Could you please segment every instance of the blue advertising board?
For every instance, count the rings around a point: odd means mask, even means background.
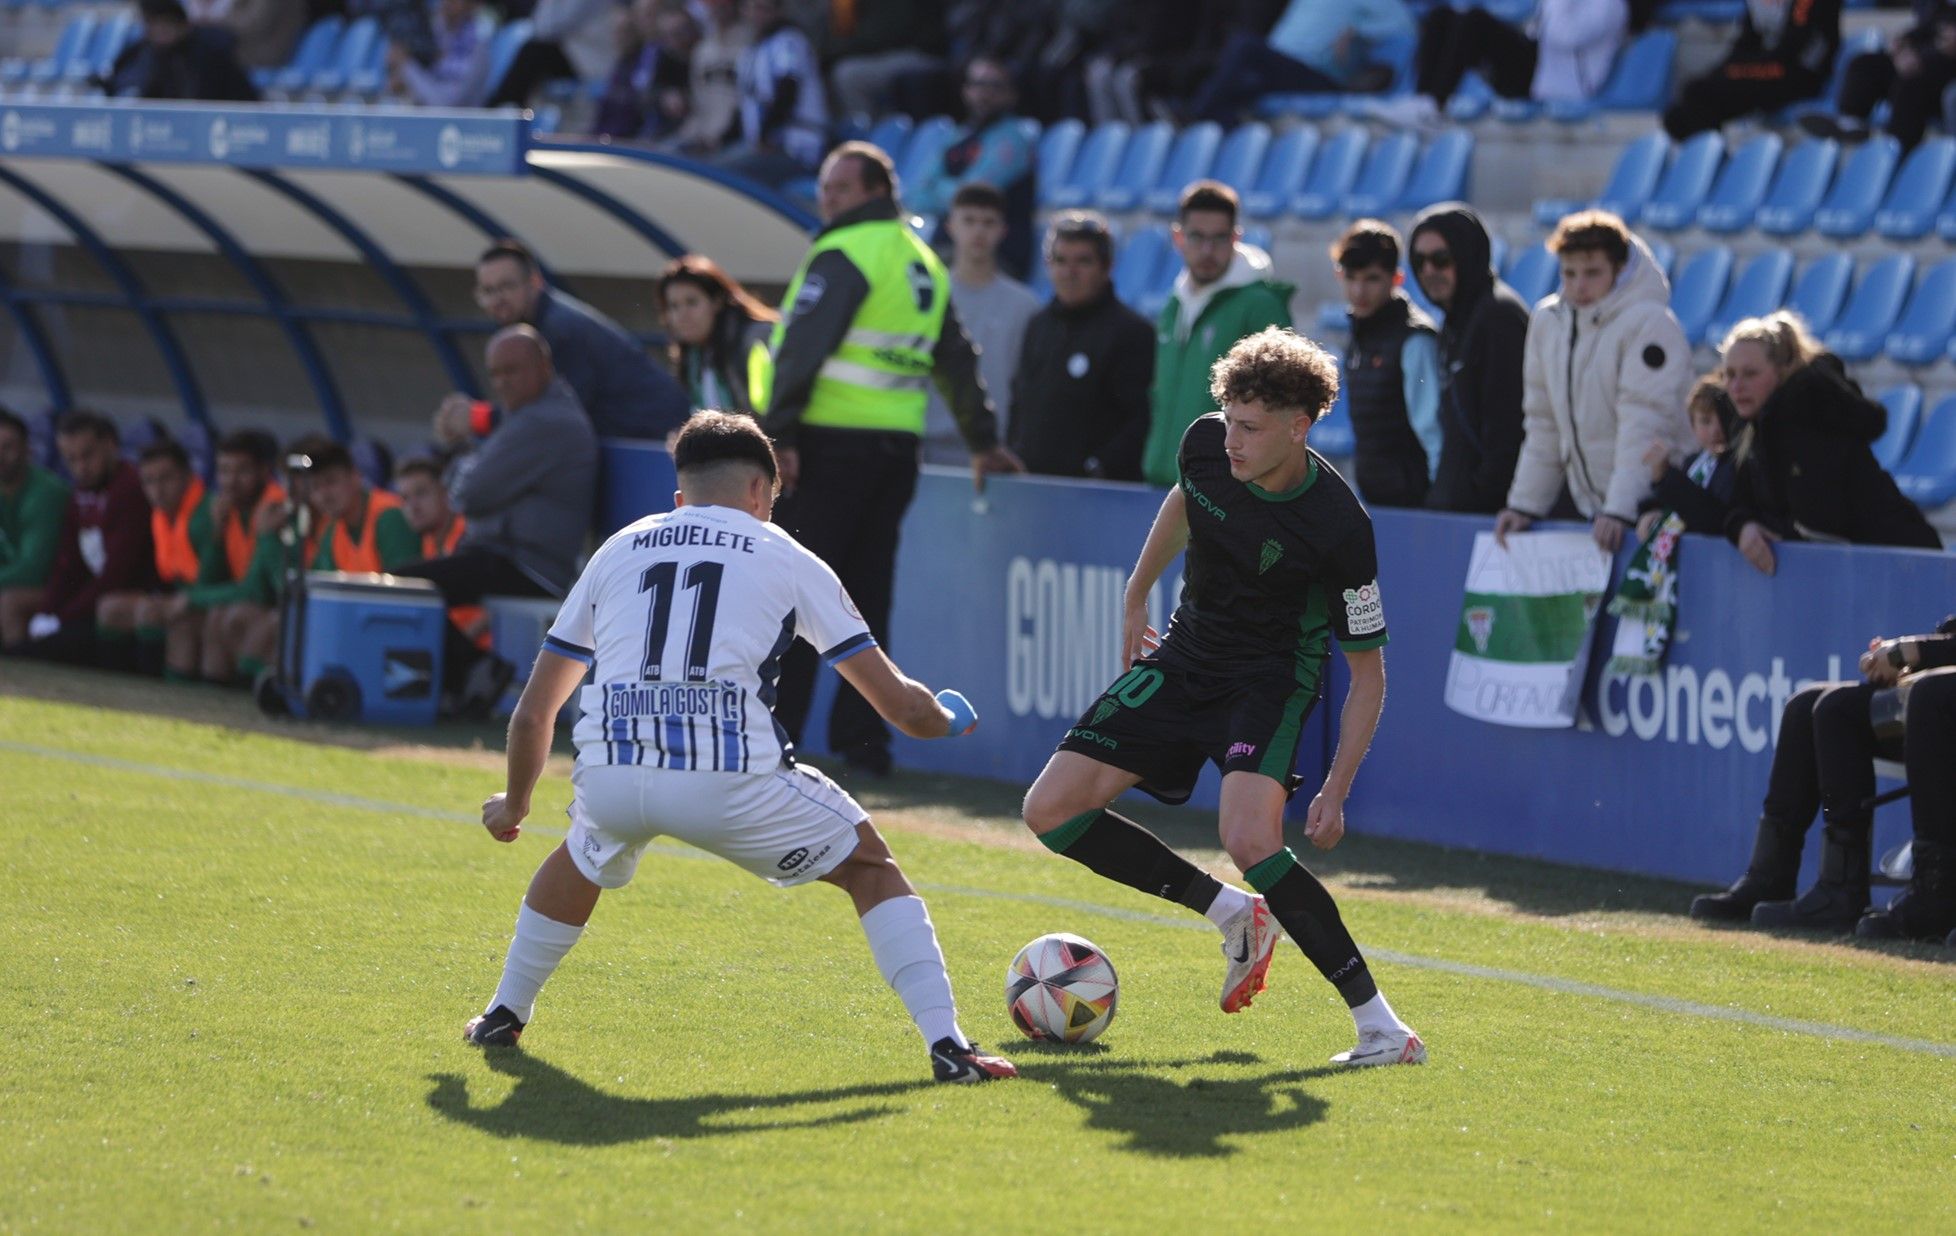
[[[68,158],[110,163],[206,163],[265,169],[313,169],[513,177],[525,175],[530,123],[526,115],[514,112],[353,111],[283,106],[218,106],[106,100],[83,103],[8,103],[0,106],[0,158]]]

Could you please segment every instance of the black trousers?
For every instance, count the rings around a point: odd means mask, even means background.
[[[919,441],[913,434],[802,428],[798,436],[800,474],[795,492],[777,506],[774,520],[835,571],[879,644],[887,649],[895,567],[901,521],[916,491]],[[828,750],[845,756],[887,753],[891,733],[876,711],[846,682],[839,682],[828,726]],[[798,640],[784,661],[774,712],[793,740],[802,746],[818,663],[817,650]]]
[[[531,94],[543,83],[550,80],[576,77],[577,73],[557,43],[531,40],[519,48],[501,82],[496,84],[485,106],[491,108],[507,105],[528,106]]]
[[[1904,752],[1915,837],[1956,847],[1956,672],[1927,675],[1917,680],[1909,690],[1905,715]]]
[[[1416,89],[1444,107],[1469,69],[1478,69],[1494,91],[1503,98],[1524,99],[1530,96],[1539,50],[1536,41],[1479,7],[1463,11],[1443,6],[1432,9],[1423,20],[1415,57]]]
[[[1869,707],[1876,688],[1866,683],[1835,682],[1815,685],[1795,694],[1784,708],[1763,808],[1766,813],[1802,830],[1811,824],[1816,812],[1824,806],[1843,823],[1860,815],[1860,804],[1875,794],[1876,741]]]
[[[464,546],[451,555],[395,567],[392,574],[425,579],[435,584],[449,608],[480,604],[489,595],[544,597],[552,595],[507,557],[485,548]],[[458,691],[472,668],[486,654],[450,623],[445,623],[444,689]]]
[[[1813,74],[1796,71],[1776,79],[1729,78],[1720,69],[1685,83],[1675,103],[1663,113],[1663,126],[1670,136],[1678,140],[1719,127],[1727,121],[1758,112],[1774,111],[1790,104],[1820,95],[1826,82]]]
[[[1866,121],[1878,103],[1886,99],[1892,110],[1886,129],[1905,149],[1911,149],[1921,141],[1928,123],[1940,117],[1942,92],[1956,77],[1956,60],[1931,52],[1921,54],[1921,71],[1907,76],[1900,74],[1888,52],[1875,50],[1852,58],[1845,67],[1839,106],[1840,114]]]

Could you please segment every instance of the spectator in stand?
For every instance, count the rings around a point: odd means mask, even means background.
[[[1233,125],[1240,113],[1265,94],[1293,92],[1332,93],[1377,92],[1391,83],[1391,67],[1368,61],[1367,46],[1388,39],[1411,37],[1417,28],[1403,0],[1291,0],[1266,38],[1238,31],[1224,47],[1212,73],[1190,104],[1192,118]]]
[[[1503,509],[1514,474],[1523,435],[1523,371],[1530,310],[1493,270],[1489,236],[1478,215],[1463,203],[1451,202],[1430,207],[1417,217],[1409,242],[1409,266],[1429,301],[1445,315],[1440,334],[1442,443],[1440,460],[1428,498],[1428,509],[1493,514]]]
[[[1491,89],[1502,98],[1578,102],[1591,100],[1607,81],[1630,26],[1628,0],[1544,0],[1525,29],[1514,27],[1482,8],[1458,9],[1443,4],[1430,9],[1423,20],[1415,59],[1416,93],[1400,100],[1385,101],[1371,110],[1377,117],[1409,125],[1436,125],[1468,70],[1478,70]]]
[[[1917,22],[1912,28],[1892,38],[1886,49],[1857,54],[1844,68],[1837,115],[1823,110],[1800,116],[1800,124],[1814,135],[1848,141],[1864,140],[1871,131],[1870,118],[1876,106],[1885,100],[1891,109],[1885,128],[1907,151],[1919,143],[1929,122],[1942,113],[1944,92],[1956,79],[1956,4],[1944,0],[1915,3]]]
[[[937,166],[927,169],[916,184],[903,186],[905,205],[923,216],[948,219],[955,195],[965,186],[980,183],[993,187],[1001,198],[1003,233],[996,260],[1015,280],[1028,274],[1033,247],[1036,147],[1015,111],[1016,93],[1008,68],[995,60],[973,59],[966,70],[963,88],[966,112],[966,125],[953,137]]]
[[[432,36],[435,50],[432,64],[424,65],[415,59],[408,44],[389,41],[387,53],[390,93],[420,106],[447,108],[479,107],[487,95],[493,29],[476,0],[441,0],[435,12]]]
[[[1118,119],[1133,124],[1173,117],[1175,104],[1190,98],[1206,83],[1225,46],[1238,34],[1260,40],[1283,9],[1283,0],[1222,0],[1193,7],[1178,0],[1143,0],[1126,8],[1125,19],[1087,60],[1084,72],[1090,114],[1095,125]]]
[[[617,139],[655,141],[673,134],[687,118],[691,52],[700,40],[700,25],[685,9],[669,7],[660,0],[637,0],[619,15],[619,52],[598,107],[592,130],[595,135]]]
[[[1362,219],[1352,224],[1330,249],[1348,307],[1350,334],[1342,378],[1355,438],[1354,477],[1363,500],[1373,506],[1423,508],[1441,453],[1439,410],[1441,385],[1435,324],[1399,289],[1401,244],[1397,231],[1381,220]]]
[[[29,620],[40,607],[40,599],[56,556],[69,495],[68,486],[54,473],[31,462],[29,426],[11,410],[0,406],[0,649],[24,642]]]
[[[765,389],[771,366],[769,340],[780,314],[756,298],[708,256],[693,254],[674,259],[661,273],[654,290],[669,341],[669,361],[688,391],[691,411],[718,410],[760,415],[758,396]]]
[[[1698,896],[1690,905],[1691,918],[1771,927],[1854,932],[1866,938],[1942,938],[1956,928],[1956,674],[1933,672],[1956,664],[1956,619],[1945,619],[1934,634],[1872,640],[1858,663],[1864,681],[1814,683],[1790,697],[1783,711],[1751,858],[1741,878],[1723,892]],[[1868,913],[1876,758],[1899,756],[1905,762],[1915,831],[1915,873],[1905,894],[1887,909]],[[1824,826],[1819,879],[1795,900],[1804,841],[1818,810]],[[1882,723],[1874,717],[1877,700],[1889,705]],[[1900,744],[1889,731],[1898,720]]]
[[[493,433],[479,441],[437,418],[436,431],[444,446],[459,452],[446,473],[451,503],[469,522],[453,554],[402,566],[394,573],[429,579],[437,585],[450,608],[478,605],[491,595],[562,597],[571,584],[592,516],[598,465],[597,438],[572,386],[554,371],[551,346],[537,329],[521,324],[506,327],[490,339],[486,355],[490,382],[504,417]],[[481,714],[498,700],[515,674],[513,665],[481,650],[451,626],[444,666],[445,701],[450,711]]]
[[[316,553],[310,565],[313,570],[359,572],[385,572],[422,558],[418,537],[408,523],[397,495],[370,487],[355,467],[350,452],[336,442],[312,454],[312,493],[327,521],[320,534]]]
[[[1684,521],[1686,532],[1723,536],[1736,478],[1729,447],[1739,433],[1739,417],[1720,381],[1709,376],[1696,383],[1686,404],[1694,437],[1701,450],[1681,466],[1672,462],[1668,444],[1653,440],[1642,459],[1652,480],[1652,494],[1642,503],[1637,532],[1640,540],[1648,540],[1665,512],[1674,512]]]
[[[419,65],[430,66],[436,62],[438,52],[430,8],[425,0],[347,0],[346,13],[348,20],[371,19],[377,24],[382,41],[389,46],[398,46]]]
[[[257,102],[259,94],[239,60],[236,37],[227,30],[192,25],[180,0],[141,0],[138,6],[144,34],[118,55],[105,78],[96,82],[111,97],[183,100]]]
[[[955,192],[944,229],[951,238],[953,258],[949,271],[952,303],[977,352],[979,371],[996,412],[1001,440],[1009,437],[1012,387],[1027,324],[1041,306],[1029,287],[999,270],[1000,243],[1010,237],[1006,196],[990,184],[970,181]],[[968,463],[970,453],[941,391],[931,390],[921,454],[925,462],[954,466]]]
[[[148,506],[136,470],[119,456],[119,433],[110,419],[85,409],[66,412],[57,424],[57,446],[74,485],[65,510],[55,560],[35,613],[27,622],[27,642],[9,649],[25,655],[89,664],[94,658],[94,611],[101,595],[118,591],[146,590],[154,586],[154,562]]]
[[[1840,45],[1841,0],[1747,0],[1739,31],[1723,61],[1707,73],[1685,83],[1672,106],[1663,115],[1664,129],[1678,141],[1742,116],[1773,111],[1792,103],[1819,97],[1825,89]]]
[[[829,112],[818,62],[810,39],[782,15],[779,0],[742,0],[744,22],[753,30],[752,42],[741,54],[738,71],[740,100],[734,131],[739,140],[716,160],[725,169],[775,188],[816,172],[828,143]]]
[[[581,301],[547,285],[533,255],[517,240],[502,240],[483,253],[477,264],[476,302],[498,327],[532,324],[550,345],[554,369],[574,389],[598,436],[660,440],[688,415],[685,392],[618,323]],[[442,413],[462,431],[468,430],[472,400],[458,392],[444,400]],[[474,425],[477,435],[488,432],[488,424]]]
[[[1231,187],[1206,179],[1192,183],[1183,192],[1171,237],[1185,264],[1156,323],[1156,355],[1150,399],[1151,421],[1141,461],[1144,478],[1151,484],[1170,487],[1178,483],[1181,438],[1191,423],[1215,408],[1210,390],[1212,366],[1242,338],[1270,326],[1288,327],[1292,323],[1288,307],[1293,286],[1272,280],[1272,261],[1262,249],[1242,242],[1237,194]]]
[[[829,67],[837,112],[846,117],[879,115],[888,110],[890,86],[901,74],[941,67],[947,44],[942,0],[837,0],[830,4],[822,55]]]
[[[186,0],[186,13],[193,24],[213,26],[231,33],[237,40],[237,58],[248,68],[276,68],[286,63],[307,23],[306,8],[289,0]]]
[[[1041,54],[1052,41],[1056,15],[1048,0],[954,0],[945,15],[948,43],[957,61],[926,69],[904,71],[890,84],[889,109],[917,117],[958,112],[965,66],[983,58],[1004,66],[1016,94],[1024,97],[1024,86]]]
[[[1497,543],[1550,514],[1565,487],[1578,512],[1591,523],[1595,544],[1612,555],[1620,548],[1652,484],[1643,454],[1653,442],[1665,444],[1668,461],[1683,459],[1691,434],[1685,403],[1692,378],[1690,345],[1669,305],[1669,284],[1646,245],[1615,214],[1593,209],[1564,217],[1546,243],[1561,265],[1561,286],[1534,310],[1525,335],[1524,439],[1506,502],[1494,525]]]
[[[203,561],[213,556],[215,541],[209,501],[203,481],[195,475],[183,445],[165,438],[143,449],[136,468],[149,508],[155,563],[154,588],[104,592],[95,606],[98,666],[159,676],[164,671],[166,656],[165,612],[173,593],[198,581]],[[199,649],[194,646],[179,651],[179,661],[195,665]]]
[[[533,37],[519,48],[500,82],[493,87],[487,107],[528,106],[533,93],[547,81],[573,78],[586,84],[603,81],[616,53],[615,34],[616,0],[538,0],[529,17],[533,24]]]
[[[452,508],[439,465],[432,459],[416,458],[406,461],[395,475],[402,511],[411,529],[419,538],[419,560],[432,560],[454,555],[466,530],[468,522]],[[455,606],[448,611],[451,623],[461,635],[483,651],[491,651],[491,625],[487,610],[479,606]]]
[[[1751,564],[1770,576],[1776,568],[1773,542],[1796,539],[1940,549],[1940,538],[1873,455],[1871,445],[1887,427],[1886,408],[1863,394],[1837,357],[1823,351],[1796,315],[1781,311],[1735,324],[1721,346],[1725,384],[1743,425],[1734,448],[1736,471],[1733,507],[1724,530]]]
[[[1113,244],[1105,221],[1093,213],[1073,212],[1056,217],[1047,233],[1046,258],[1054,299],[1027,322],[1019,364],[1011,386],[1013,414],[1007,443],[1031,473],[1139,481],[1141,451],[1149,426],[1149,390],[1154,364],[1154,329],[1146,319],[1119,301],[1112,288]]]
[[[687,116],[668,139],[666,146],[696,157],[714,156],[737,121],[740,104],[738,64],[753,32],[738,20],[738,0],[702,0],[695,10],[703,24],[703,36],[690,54]]]

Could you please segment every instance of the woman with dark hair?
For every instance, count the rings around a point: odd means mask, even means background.
[[[688,389],[692,410],[712,409],[756,415],[762,410],[771,362],[767,342],[779,315],[751,294],[711,258],[691,253],[671,261],[656,281],[656,297],[662,323],[669,336],[669,356],[674,372]]]
[[[1726,390],[1744,426],[1734,446],[1735,476],[1733,507],[1724,529],[1750,563],[1770,575],[1776,566],[1771,543],[1788,538],[1937,549],[1941,541],[1919,509],[1904,496],[1870,449],[1887,425],[1886,408],[1864,395],[1837,357],[1823,351],[1796,315],[1783,311],[1737,323],[1720,346]]]

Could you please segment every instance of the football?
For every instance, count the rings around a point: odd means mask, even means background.
[[[1004,992],[1010,1017],[1022,1032],[1033,1039],[1075,1043],[1090,1042],[1105,1030],[1115,1015],[1118,996],[1118,978],[1111,962],[1095,944],[1079,936],[1062,932],[1042,936],[1025,945],[1009,965]]]

